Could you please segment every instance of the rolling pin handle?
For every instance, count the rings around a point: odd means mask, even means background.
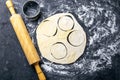
[[[40,67],[38,62],[34,64],[35,69],[38,75],[39,80],[46,80],[46,78]]]
[[[7,6],[9,10],[12,15],[17,13],[15,11],[14,8],[12,1],[13,0],[7,0],[6,3]]]

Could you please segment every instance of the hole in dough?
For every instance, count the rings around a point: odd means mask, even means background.
[[[56,43],[51,46],[51,55],[56,59],[62,59],[66,57],[67,53],[67,49],[65,45],[63,44],[65,43],[59,42]]]

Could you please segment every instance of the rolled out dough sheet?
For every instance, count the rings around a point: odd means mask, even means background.
[[[72,14],[68,13],[58,13],[60,14],[56,14],[42,21],[39,25],[36,31],[36,35],[38,46],[43,57],[50,61],[61,64],[69,64],[75,62],[84,52],[84,51],[86,44],[86,35],[83,29],[79,23],[77,21]]]

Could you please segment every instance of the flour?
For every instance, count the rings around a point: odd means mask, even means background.
[[[29,31],[35,45],[37,45],[36,43],[35,36],[34,38],[35,34],[36,26],[44,19],[54,14],[61,12],[72,12],[74,16],[75,15],[76,15],[78,19],[78,23],[80,20],[85,26],[82,27],[86,30],[87,38],[88,39],[86,49],[83,56],[81,57],[74,63],[67,65],[56,64],[44,59],[44,58],[41,59],[43,63],[41,66],[44,71],[48,74],[56,75],[61,76],[67,76],[72,78],[74,76],[78,74],[79,74],[79,76],[88,74],[92,74],[98,71],[101,71],[107,68],[111,68],[112,66],[112,57],[119,52],[118,45],[120,45],[120,39],[119,34],[115,35],[115,33],[119,33],[118,28],[120,26],[117,26],[116,19],[117,17],[115,13],[113,13],[113,9],[112,8],[109,4],[105,3],[106,1],[102,4],[96,1],[90,2],[91,3],[87,2],[87,3],[83,1],[77,0],[69,2],[70,1],[60,0],[57,2],[60,4],[55,3],[54,5],[48,4],[50,3],[43,1],[45,0],[39,0],[41,1],[40,6],[45,9],[42,11],[42,15],[40,19],[38,20],[37,25],[33,23],[30,22],[26,23],[26,25]],[[108,3],[111,3],[111,1],[108,1]],[[27,19],[24,20],[27,21]],[[16,2],[15,4],[17,4]],[[70,78],[69,80],[71,80]]]
[[[84,5],[79,5],[79,7],[74,10],[76,15],[77,15],[80,20],[84,22],[85,26],[89,28],[89,30],[88,34],[91,33],[93,34],[89,36],[88,37],[88,44],[87,49],[86,49],[84,58],[78,59],[79,60],[74,63],[69,65],[60,65],[49,62],[44,61],[43,60],[44,64],[42,64],[42,68],[46,71],[49,71],[49,73],[55,73],[59,75],[72,76],[73,76],[79,73],[80,74],[90,74],[97,71],[102,70],[106,68],[111,68],[112,61],[112,56],[116,55],[115,48],[120,43],[116,44],[113,41],[110,45],[110,43],[105,43],[107,44],[102,43],[102,39],[117,32],[116,19],[116,17],[114,13],[110,10],[106,10],[98,3],[96,1],[94,5],[94,3],[90,3],[94,6]],[[69,10],[70,8],[70,6],[67,6],[62,4],[59,8],[64,7]],[[95,46],[97,46],[98,45],[104,45],[95,50],[94,51]],[[89,49],[90,47],[94,48],[90,50]],[[86,57],[90,56],[89,57],[89,58]],[[51,11],[50,13],[52,14]],[[117,48],[116,49],[117,51]]]

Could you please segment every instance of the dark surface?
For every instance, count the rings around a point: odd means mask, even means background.
[[[42,60],[40,64],[47,78],[47,80],[120,80],[120,1],[118,0],[37,0],[40,4],[41,9],[41,13],[40,18],[36,21],[30,21],[26,18],[25,17],[22,12],[22,6],[24,2],[24,0],[13,0],[15,7],[16,11],[21,14],[24,20],[31,37],[37,49],[38,49],[37,44],[37,42],[35,38],[35,31],[36,29],[38,24],[44,19],[54,14],[61,12],[69,12],[73,14],[82,26],[86,32],[87,36],[87,45],[84,53],[75,63],[67,65],[61,65],[50,62],[42,58]],[[9,21],[9,17],[11,16],[8,10],[5,5],[5,0],[0,0],[0,80],[38,80],[36,73],[33,67],[29,66],[29,65],[20,46],[16,36],[11,25]]]

